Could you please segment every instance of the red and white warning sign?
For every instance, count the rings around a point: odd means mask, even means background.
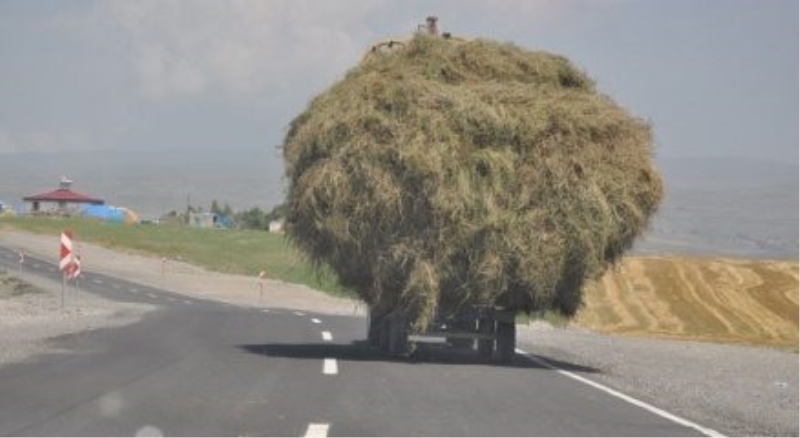
[[[81,256],[77,255],[73,257],[73,262],[70,264],[68,266],[64,272],[64,275],[69,279],[75,279],[79,277],[81,273]]]
[[[69,230],[64,230],[61,235],[60,255],[59,268],[66,276],[71,272],[74,259],[72,249],[72,232]]]

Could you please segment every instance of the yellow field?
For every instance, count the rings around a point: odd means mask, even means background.
[[[576,324],[602,332],[751,344],[788,348],[796,351],[798,346],[798,262],[789,262],[671,257],[629,257],[599,281],[589,286],[586,292],[585,305],[576,318]]]

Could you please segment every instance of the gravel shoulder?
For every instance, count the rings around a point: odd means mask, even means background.
[[[65,306],[61,308],[60,284],[49,280],[31,276],[26,276],[24,281],[34,286],[37,292],[11,296],[8,285],[0,284],[0,365],[26,361],[36,354],[57,351],[49,340],[55,337],[91,330],[122,326],[138,322],[144,314],[157,307],[144,304],[124,303],[109,301],[88,293],[71,291],[65,295]]]
[[[544,323],[534,323],[529,326],[518,326],[518,345],[526,351],[559,362],[595,369],[595,372],[577,371],[581,375],[724,434],[734,436],[798,436],[798,354],[778,350],[708,343],[630,337],[600,334],[579,328],[556,328]]]

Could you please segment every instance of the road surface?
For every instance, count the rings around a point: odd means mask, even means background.
[[[409,360],[385,359],[363,344],[367,324],[363,318],[312,314],[301,310],[247,308],[193,298],[87,271],[80,288],[111,300],[151,303],[161,307],[132,326],[91,331],[56,339],[57,352],[40,355],[29,363],[0,366],[0,435],[130,436],[134,435],[197,436],[399,436],[699,436],[701,431],[682,425],[518,355],[511,366],[485,365],[458,353],[429,351]],[[38,275],[61,281],[54,264],[29,256],[26,260],[26,275]],[[12,250],[0,247],[0,266],[13,273],[18,259]],[[591,376],[592,371],[561,363],[557,366]]]

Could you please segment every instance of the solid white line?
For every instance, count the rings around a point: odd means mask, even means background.
[[[311,321],[316,324],[320,324],[321,322],[322,321],[316,318],[312,318]]]
[[[723,437],[726,436],[717,431],[700,425],[656,407],[645,402],[634,398],[611,388],[555,366],[545,360],[525,351],[520,349],[516,349],[517,353],[540,365],[555,371],[563,375],[600,390],[625,401],[683,426],[694,429],[708,436],[715,437]]]
[[[297,311],[293,312],[295,314],[293,315],[300,316],[304,316],[304,313]]]
[[[308,438],[327,438],[329,429],[329,424],[315,423],[308,424],[308,428],[304,436]]]
[[[338,368],[336,359],[329,358],[325,358],[323,364],[323,374],[328,375],[334,375],[338,374]]]
[[[332,334],[328,331],[323,331],[322,333],[322,337],[324,341],[331,341],[332,339]]]

